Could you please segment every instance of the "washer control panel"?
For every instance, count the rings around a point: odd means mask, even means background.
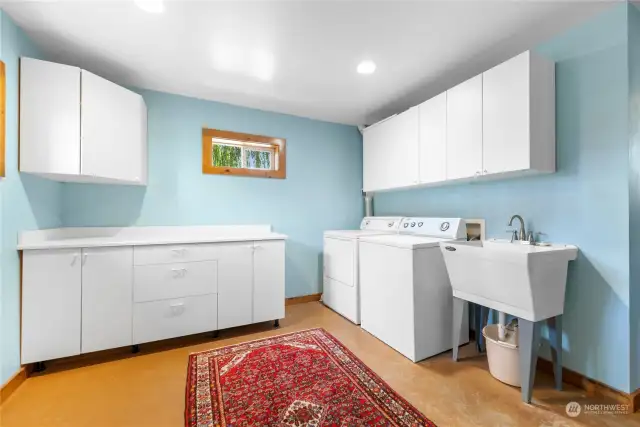
[[[413,217],[402,218],[400,225],[400,233],[407,234],[413,234],[445,238],[460,239],[466,237],[466,224],[463,218],[435,218]]]
[[[366,230],[387,231],[396,232],[399,230],[402,217],[364,217],[361,223],[360,230]]]

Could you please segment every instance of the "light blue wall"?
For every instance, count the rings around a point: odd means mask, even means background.
[[[180,225],[213,224],[271,224],[276,231],[290,235],[286,249],[286,296],[291,297],[321,292],[322,252],[322,234],[324,230],[358,227],[363,214],[361,193],[362,183],[362,140],[357,128],[156,92],[142,91],[148,108],[149,164],[149,184],[147,188],[78,184],[66,184],[63,193],[63,221],[65,226]],[[283,180],[211,175],[203,175],[201,169],[201,127],[206,127],[287,138],[287,178]]]
[[[1,363],[0,382],[1,384],[18,371],[20,364],[20,305],[19,260],[16,248],[18,232],[24,230],[57,227],[61,225],[61,184],[18,173],[18,73],[20,56],[40,57],[39,53],[22,31],[14,23],[8,15],[0,12],[1,42],[1,59],[5,62],[6,76],[6,178],[0,179],[1,207],[1,244],[2,248],[0,268],[2,276],[0,298],[2,307],[0,345],[0,359]]]
[[[628,29],[629,81],[629,145],[630,161],[629,165],[630,237],[630,316],[631,338],[630,342],[631,350],[631,390],[636,390],[640,388],[640,240],[640,12],[635,5],[630,5],[628,12]]]
[[[477,218],[486,219],[488,237],[506,238],[507,221],[512,214],[519,213],[527,220],[527,229],[544,232],[550,241],[577,244],[580,248],[580,256],[570,267],[565,307],[564,366],[626,392],[630,391],[629,353],[629,258],[628,131],[627,127],[628,85],[625,6],[617,8],[540,46],[538,50],[556,60],[557,138],[557,174],[495,182],[378,194],[374,202],[377,215],[392,214]]]

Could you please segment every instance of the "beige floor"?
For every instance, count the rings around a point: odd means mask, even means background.
[[[339,339],[398,392],[439,426],[546,426],[550,427],[573,426],[640,426],[640,415],[581,415],[577,418],[569,418],[565,413],[565,405],[570,401],[597,403],[604,402],[596,398],[587,399],[579,390],[571,388],[563,392],[556,392],[551,387],[551,379],[543,375],[538,377],[532,406],[521,403],[519,390],[502,384],[489,375],[484,357],[473,354],[473,345],[462,348],[462,360],[457,363],[451,361],[449,352],[415,365],[358,327],[350,323],[318,303],[308,303],[287,307],[287,317],[278,331],[265,324],[223,331],[217,340],[207,336],[198,336],[180,341],[181,348],[175,348],[177,342],[142,346],[139,354],[133,356],[122,350],[103,355],[101,363],[72,361],[49,366],[45,373],[30,378],[0,407],[0,427],[131,427],[135,426],[178,427],[183,425],[184,395],[187,357],[189,353],[272,335],[316,327],[323,327]]]

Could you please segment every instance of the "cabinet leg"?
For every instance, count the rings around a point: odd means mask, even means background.
[[[46,369],[45,362],[37,362],[34,364],[33,371],[36,372],[42,372]]]
[[[213,338],[218,338],[219,336],[219,332],[220,331],[216,330],[214,331],[213,332]]]
[[[139,351],[139,345],[135,344],[137,345],[132,345],[131,348],[131,352],[135,354],[138,353],[139,353],[140,349]]]
[[[276,319],[274,322],[274,328],[279,328],[280,324],[279,323],[279,319]]]

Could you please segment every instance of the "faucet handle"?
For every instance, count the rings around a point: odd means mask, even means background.
[[[533,231],[529,231],[527,235],[527,240],[529,244],[533,245],[536,243],[536,239],[535,239]],[[538,234],[537,232],[536,235]]]
[[[511,243],[512,243],[516,240],[518,240],[518,231],[515,229],[507,229],[506,232],[511,234]]]

